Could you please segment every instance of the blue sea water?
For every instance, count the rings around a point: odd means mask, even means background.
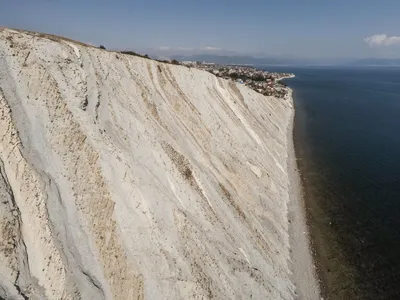
[[[294,99],[296,111],[294,137],[296,153],[306,195],[307,214],[319,275],[323,284],[324,295],[329,299],[400,299],[400,68],[281,68],[273,67],[266,70],[296,73],[296,78],[284,81],[294,90]]]

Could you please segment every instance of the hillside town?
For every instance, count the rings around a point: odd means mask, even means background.
[[[288,90],[285,83],[281,82],[282,79],[291,78],[295,75],[291,73],[285,73],[269,72],[264,70],[260,70],[250,66],[230,65],[224,65],[208,63],[192,62],[182,62],[181,64],[207,71],[219,77],[232,80],[245,85],[262,94],[268,96],[274,96],[278,98],[284,98],[288,92]]]
[[[289,91],[286,85],[281,80],[295,77],[294,73],[289,73],[271,72],[255,68],[256,67],[241,65],[227,65],[203,62],[187,61],[177,61],[176,59],[168,60],[158,60],[156,61],[178,65],[183,65],[187,67],[192,67],[207,71],[221,78],[232,80],[241,84],[243,84],[266,96],[273,96],[279,98],[285,98]],[[148,55],[142,55],[132,51],[121,51],[121,53],[137,56],[144,58],[151,59]]]

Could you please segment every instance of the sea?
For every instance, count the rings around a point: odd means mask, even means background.
[[[313,252],[322,288],[324,299],[388,299],[392,300],[400,299],[400,68],[392,67],[349,68],[329,67],[264,67],[267,71],[294,72],[296,77],[284,82],[294,90],[295,115],[294,140],[298,166],[301,174],[305,196],[306,211]]]

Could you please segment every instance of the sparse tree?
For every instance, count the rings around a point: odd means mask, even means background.
[[[255,75],[252,79],[256,81],[264,81],[265,79],[263,75],[259,74]]]
[[[100,45],[100,47],[98,48],[105,50],[106,50],[106,49],[104,45]]]
[[[230,77],[235,80],[239,78],[239,77],[238,73],[234,72],[230,74]]]

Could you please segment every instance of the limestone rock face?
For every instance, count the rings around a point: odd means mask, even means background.
[[[287,131],[292,113],[292,100],[266,97],[238,84],[223,80],[203,71],[103,50],[65,39],[29,32],[0,29],[0,298],[15,299],[294,299],[294,286],[291,279],[288,212]]]

